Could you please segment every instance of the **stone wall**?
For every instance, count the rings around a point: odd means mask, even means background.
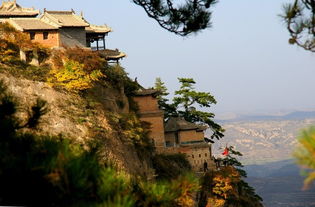
[[[206,160],[208,167],[208,169],[212,169],[215,165],[212,159],[211,148],[212,147],[207,144],[203,143],[203,144],[192,145],[173,147],[169,147],[161,149],[158,151],[159,153],[172,154],[181,153],[186,155],[187,159],[195,172],[199,172],[204,170],[204,163]]]
[[[61,46],[72,47],[78,46],[79,47],[86,47],[86,32],[84,27],[64,27],[60,28],[60,38]]]

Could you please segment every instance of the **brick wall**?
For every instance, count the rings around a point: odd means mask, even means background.
[[[166,145],[167,147],[171,146],[175,146],[176,142],[175,132],[168,132],[170,133],[165,133],[165,139]]]
[[[149,135],[150,138],[153,139],[156,147],[164,147],[165,143],[164,138],[164,129],[163,116],[160,115],[162,114],[157,114],[157,116],[144,117],[140,117],[140,120],[148,122],[151,124],[151,127]]]
[[[50,47],[59,47],[60,45],[60,39],[59,32],[57,31],[36,31],[32,32],[35,34],[35,39],[31,41],[36,42],[37,42],[45,46]],[[48,38],[46,39],[44,39],[44,32],[48,32]],[[27,32],[28,36],[30,33],[31,32]]]
[[[136,96],[138,97],[134,97],[134,99],[137,103],[139,107],[139,111],[142,112],[146,112],[155,111],[159,110],[158,103],[157,104],[157,99],[151,96]]]
[[[204,140],[204,133],[202,132],[198,132],[195,130],[188,130],[186,131],[179,131],[179,138],[180,142],[182,142],[197,141]]]
[[[161,148],[165,146],[164,127],[164,115],[163,111],[160,110],[158,106],[157,99],[150,95],[146,95],[148,96],[138,96],[134,97],[134,101],[138,104],[139,109],[138,113],[140,117],[140,120],[145,121],[151,124],[151,131],[149,135],[150,138],[153,139],[156,147]]]

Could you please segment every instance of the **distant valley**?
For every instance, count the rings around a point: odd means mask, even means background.
[[[294,164],[292,160],[286,160],[260,165],[250,165],[245,167],[248,174],[247,182],[256,189],[257,194],[259,194],[264,200],[264,207],[315,207],[315,185],[313,185],[307,190],[302,190],[304,177],[300,176],[300,171],[299,167]]]
[[[301,130],[315,124],[315,112],[294,112],[281,116],[238,116],[228,120],[217,120],[226,130],[224,138],[213,145],[213,152],[216,157],[220,157],[225,145],[230,145],[235,146],[236,150],[240,151],[243,155],[240,159],[243,164],[246,164],[245,169],[248,174],[247,182],[256,189],[256,191],[264,200],[264,207],[315,207],[315,184],[307,191],[302,191],[304,177],[300,176],[300,168],[296,165],[292,159],[292,153],[297,145],[297,137]]]

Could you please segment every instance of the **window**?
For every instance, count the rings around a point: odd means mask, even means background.
[[[33,40],[35,39],[35,32],[30,32],[30,39]]]
[[[199,157],[201,157],[201,154],[199,154]]]
[[[43,38],[44,40],[48,39],[48,37],[49,33],[47,32],[43,32]]]
[[[205,157],[207,157],[207,153],[205,153]]]
[[[192,158],[194,158],[194,155],[192,155]]]

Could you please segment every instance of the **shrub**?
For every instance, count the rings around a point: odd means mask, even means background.
[[[70,91],[81,91],[93,87],[94,83],[98,81],[105,76],[103,72],[106,64],[106,61],[101,58],[98,54],[91,51],[79,48],[66,48],[65,50],[55,51],[52,58],[53,66],[50,73],[51,77],[47,79],[49,83],[54,86],[60,86],[65,88]]]
[[[198,180],[194,175],[187,174],[168,182],[160,181],[154,183],[142,182],[138,182],[134,183],[132,189],[136,199],[136,206],[139,207],[194,207],[194,195],[199,189],[199,184]]]
[[[78,91],[87,89],[92,87],[94,81],[98,81],[100,78],[104,76],[102,72],[99,70],[94,70],[90,73],[84,70],[84,65],[72,60],[69,60],[65,62],[64,67],[63,67],[59,69],[55,68],[50,71],[51,76],[48,80],[51,84],[57,86],[61,86],[67,89],[67,90]]]
[[[125,72],[124,67],[123,69],[120,65],[116,64],[117,65],[108,65],[104,71],[105,76],[106,74],[106,78],[105,80],[109,82],[113,86],[119,89],[123,86],[125,94],[129,97],[135,94],[133,93],[139,89],[139,84],[134,81],[133,81],[128,77],[128,73]]]
[[[167,179],[165,180],[175,179],[179,176],[191,170],[191,166],[189,162],[184,154],[155,154],[152,160],[153,166],[155,170],[158,179]]]
[[[10,63],[19,60],[19,50],[17,46],[17,45],[14,44],[4,39],[0,39],[0,63]]]

